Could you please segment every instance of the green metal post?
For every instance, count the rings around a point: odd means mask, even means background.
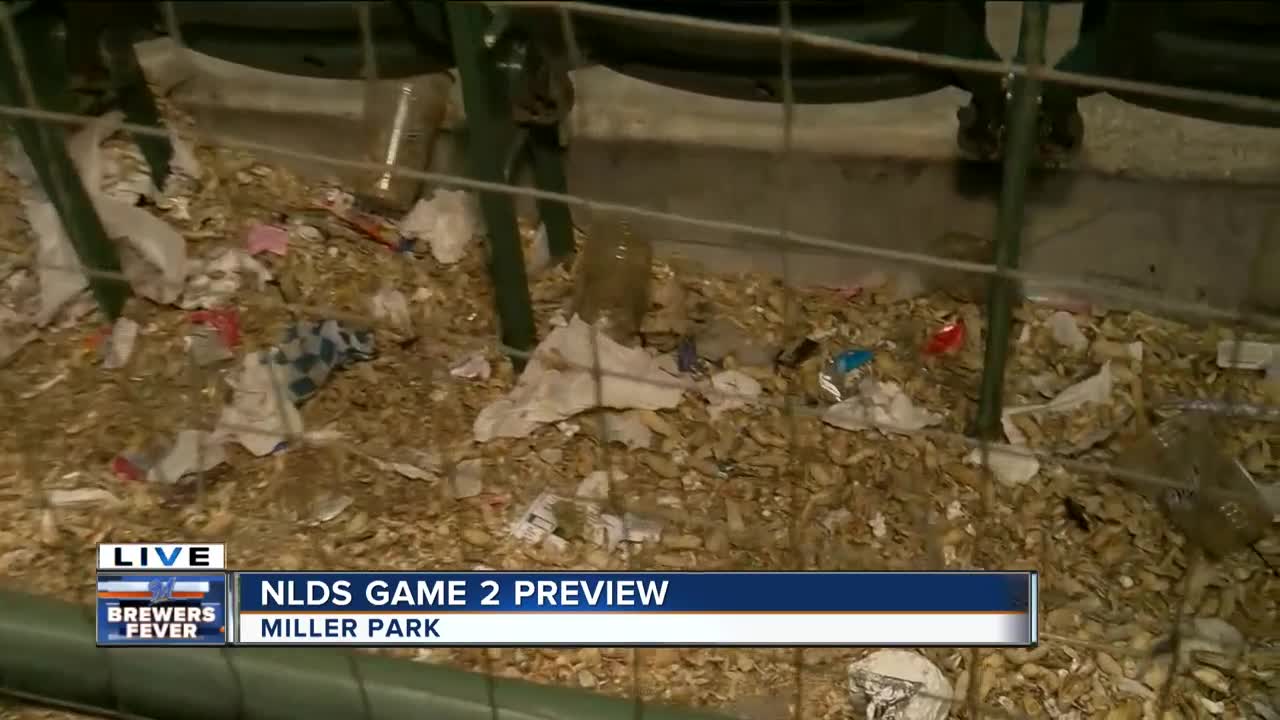
[[[1035,151],[1037,124],[1037,101],[1040,83],[1037,78],[1017,77],[1011,83],[1012,99],[1009,105],[1008,133],[1003,166],[1003,176],[994,243],[994,263],[1001,271],[1018,267],[1028,171]],[[1014,279],[997,275],[992,277],[988,294],[986,347],[979,399],[977,430],[979,437],[985,440],[996,440],[1000,434],[1005,369],[1009,347],[1012,307],[1019,285]],[[1047,3],[1040,0],[1024,2],[1019,53],[1027,66],[1042,66],[1044,61],[1044,43],[1048,16]]]
[[[547,686],[478,674],[431,663],[421,663],[365,653],[316,648],[300,651],[296,648],[98,648],[95,644],[94,611],[88,607],[11,591],[0,591],[0,695],[78,710],[85,714],[116,713],[160,720],[408,720],[540,720],[633,720],[636,704],[630,699],[610,697],[579,689]],[[650,720],[729,720],[709,712],[645,704],[644,717]]]
[[[112,322],[119,317],[129,293],[129,285],[119,278],[121,267],[117,250],[107,237],[96,211],[67,152],[65,132],[61,126],[26,118],[17,118],[12,124],[24,149],[36,170],[43,187],[53,204],[82,265],[90,270],[117,275],[113,278],[96,273],[88,278],[90,287],[103,314]],[[11,60],[15,51],[22,55],[40,106],[55,111],[72,112],[73,106],[64,55],[55,48],[53,20],[33,6],[20,13],[11,12],[21,47],[14,49],[5,47],[0,62],[0,101],[19,106],[27,104],[18,69]]]
[[[466,120],[466,150],[470,173],[477,181],[504,182],[507,151],[514,136],[510,105],[503,80],[493,63],[483,39],[490,23],[490,13],[482,3],[447,2],[446,12],[461,84]],[[536,334],[514,202],[510,195],[481,191],[479,201],[486,224],[490,247],[490,272],[503,343],[518,350],[531,350],[535,344]],[[522,370],[525,362],[513,356],[512,362]]]
[[[112,82],[117,104],[124,113],[127,121],[139,125],[163,128],[154,98],[137,59],[130,27],[114,25],[106,29],[104,41]],[[169,173],[172,148],[167,138],[150,135],[133,137],[148,164],[155,187],[159,190],[163,189]]]
[[[564,167],[564,154],[560,147],[557,126],[531,128],[529,148],[535,184],[538,189],[558,193],[568,193]],[[559,201],[539,199],[537,203],[540,218],[546,230],[550,255],[554,262],[567,262],[573,255],[575,248],[572,217],[568,205]]]

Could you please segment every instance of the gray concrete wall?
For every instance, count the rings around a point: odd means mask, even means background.
[[[659,87],[594,67],[576,74],[578,104],[569,123],[568,169],[571,193],[689,215],[769,226],[776,225],[787,198],[794,230],[855,244],[927,252],[950,230],[990,235],[995,215],[995,181],[962,174],[955,160],[955,111],[967,98],[953,89],[902,101],[797,108],[791,194],[779,185],[780,108],[772,105],[719,100]],[[1249,277],[1280,278],[1280,252],[1260,253],[1280,191],[1280,131],[1223,125],[1141,109],[1102,95],[1085,99],[1086,145],[1071,167],[1038,179],[1030,194],[1024,256],[1026,269],[1153,290],[1179,300],[1234,305],[1246,300]],[[164,44],[152,44],[143,54],[151,75],[170,78],[177,100],[194,110],[208,131],[357,159],[364,151],[357,140],[335,149],[332,137],[359,138],[360,84],[284,77],[199,57],[177,60]],[[778,269],[778,254],[744,238],[666,222],[651,228],[664,250],[724,268]],[[885,265],[850,256],[834,258],[828,253],[796,253],[791,264],[796,281],[846,285]],[[1007,53],[1017,29],[1017,3],[991,3],[993,43]],[[1050,53],[1059,55],[1072,39],[1079,7],[1055,6],[1051,22]],[[435,164],[439,170],[461,171],[456,135],[446,134]],[[1280,289],[1266,286],[1254,290],[1254,300],[1280,306]],[[465,124],[456,104],[449,127]]]

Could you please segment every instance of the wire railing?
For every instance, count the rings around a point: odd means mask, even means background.
[[[593,15],[778,41],[781,85],[779,175],[780,207],[776,224],[767,227],[587,199],[579,196],[399,166],[392,173],[439,186],[558,202],[594,213],[616,214],[727,232],[754,239],[753,251],[776,251],[782,269],[784,346],[796,341],[801,322],[791,252],[818,251],[977,274],[1005,284],[1023,282],[1123,304],[1129,303],[1235,327],[1272,331],[1280,327],[1280,318],[1248,308],[1212,307],[1101,281],[1023,270],[1005,263],[979,263],[866,245],[796,231],[789,201],[795,128],[792,53],[797,46],[837,50],[858,57],[908,62],[939,69],[980,73],[1097,90],[1134,93],[1270,112],[1280,111],[1280,101],[1164,86],[1057,71],[1034,61],[1022,64],[970,60],[842,40],[794,29],[790,2],[780,1],[777,27],[754,26],[578,2],[527,2],[518,5],[557,8],[575,66],[582,65],[581,46],[573,34],[575,14]],[[982,513],[972,522],[979,543],[1001,524],[991,503],[997,492],[990,468],[993,453],[1026,457],[1102,482],[1115,480],[1145,492],[1182,489],[1197,491],[1183,479],[1163,477],[1111,462],[1077,458],[935,427],[909,431],[895,426],[880,426],[893,436],[933,442],[938,448],[978,449],[982,455]],[[805,464],[818,450],[802,423],[819,421],[826,409],[802,403],[789,375],[778,396],[736,396],[729,390],[717,394],[750,403],[756,413],[775,414],[785,419],[787,462],[775,468],[772,480],[786,500],[789,526],[780,570],[807,568],[803,529]],[[194,145],[235,149],[266,156],[304,160],[340,170],[386,171],[384,164],[341,159],[242,138],[207,133],[197,127],[178,130],[178,135]],[[0,107],[0,116],[75,127],[93,122],[97,118],[41,108],[8,12],[0,14],[0,27],[22,82],[25,107]],[[1172,668],[1153,699],[1155,718],[1171,707],[1173,687],[1185,670],[1179,666],[1190,586],[1204,561],[1197,552],[1188,552],[1179,596],[1169,603]],[[985,653],[972,649],[964,662],[969,682],[964,697],[949,698],[970,717],[1031,717],[1027,709],[993,705],[982,695]],[[770,689],[788,698],[793,718],[803,717],[807,697],[836,681],[826,676],[813,677],[807,649],[796,648],[791,687]],[[1151,662],[1152,650],[1054,632],[1041,633],[1045,645]],[[396,458],[380,457],[354,443],[282,427],[267,434],[286,437],[291,446],[332,446],[358,460],[391,465]],[[629,505],[617,473],[626,464],[610,442],[596,444],[598,467],[609,473],[610,504],[623,509]],[[378,320],[340,308],[281,300],[278,308],[300,316],[318,316],[377,326]],[[643,655],[631,650],[629,694],[636,719],[645,717]],[[365,3],[354,3],[371,79],[376,79],[374,40]],[[605,377],[650,381],[606,370],[597,351],[592,364],[569,367],[594,375],[597,405],[602,404]],[[124,274],[80,266],[37,267],[127,282]],[[927,503],[917,502],[912,524],[925,532],[940,533]],[[487,340],[492,351],[514,358],[534,359],[535,352],[508,347],[495,338]],[[169,138],[172,131],[124,122],[121,127],[134,135]],[[41,512],[50,512],[40,478],[31,472],[32,492]],[[362,679],[355,677],[365,718],[377,718]],[[164,3],[171,37],[181,49],[181,29],[169,3]],[[701,380],[671,378],[671,386],[694,392],[706,388]],[[920,558],[919,569],[937,569],[945,564],[937,551]],[[430,336],[440,340],[476,341],[438,328]],[[278,415],[285,418],[288,399],[275,385]],[[491,679],[496,673],[490,652],[482,660]],[[1028,13],[1046,12],[1042,3],[1026,3]],[[634,554],[624,554],[627,569],[638,569]],[[431,370],[429,382],[448,382],[438,371]],[[230,426],[238,432],[265,432],[261,428]],[[924,539],[926,547],[941,547],[937,536]],[[1256,646],[1254,655],[1279,652]],[[65,193],[64,186],[45,189],[52,194]],[[19,429],[19,447],[38,438],[23,438]],[[236,662],[232,653],[223,653],[229,666]],[[608,435],[601,416],[600,438]],[[67,548],[70,554],[82,553],[83,548]],[[891,452],[887,440],[880,452]],[[579,104],[592,101],[579,95]]]

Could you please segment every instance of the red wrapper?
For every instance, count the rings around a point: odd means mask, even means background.
[[[924,353],[931,355],[947,354],[958,350],[964,345],[965,337],[965,327],[962,321],[958,320],[944,325],[934,333],[924,347]]]
[[[206,324],[212,326],[218,333],[221,340],[227,348],[233,348],[239,345],[240,339],[240,331],[238,313],[234,308],[226,309],[204,310],[192,312],[189,317],[191,322],[195,324]]]

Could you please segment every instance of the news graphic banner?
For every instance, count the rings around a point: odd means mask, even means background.
[[[235,572],[235,643],[240,645],[465,646],[1030,646],[1036,645],[1038,577],[1034,572],[849,573],[529,573],[492,572],[424,573],[299,573]]]
[[[225,570],[225,547],[219,544],[184,545],[135,543],[99,545],[96,602],[96,633],[98,646],[223,646],[232,636],[228,623],[232,616],[229,577]]]

